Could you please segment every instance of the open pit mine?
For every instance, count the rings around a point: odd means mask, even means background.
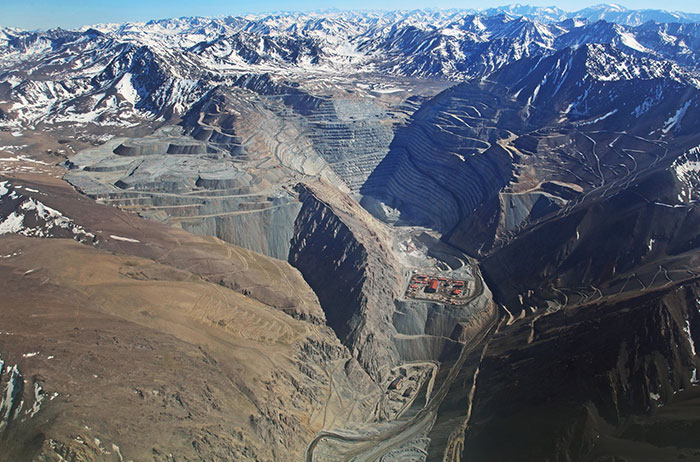
[[[31,32],[0,27],[0,462],[444,461],[609,462],[700,460],[700,201],[700,29],[697,15],[602,6],[570,13],[554,8],[514,6],[482,11],[342,12],[167,20]]]

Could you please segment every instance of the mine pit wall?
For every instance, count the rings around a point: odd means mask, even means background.
[[[393,304],[402,284],[402,279],[397,266],[377,235],[368,230],[358,229],[361,225],[323,201],[315,190],[306,185],[298,185],[302,206],[295,223],[295,230],[289,255],[289,262],[298,269],[317,295],[326,315],[328,325],[333,329],[344,344],[348,346],[366,371],[375,379],[379,378],[383,367],[398,364],[400,356],[393,341],[394,330],[391,320]]]
[[[215,236],[225,241],[262,254],[283,260],[287,260],[290,250],[290,243],[294,234],[294,224],[302,205],[297,202],[287,202],[269,208],[232,215],[222,215],[181,222],[182,229],[195,234]]]
[[[382,243],[383,237],[367,228],[369,224],[346,211],[325,202],[318,191],[303,185],[297,187],[303,205],[297,218],[289,256],[290,263],[297,267],[317,295],[326,315],[327,323],[353,352],[362,366],[377,380],[388,367],[411,361],[442,361],[446,353],[458,351],[460,344],[475,336],[497,315],[490,291],[486,287],[472,300],[464,306],[445,305],[425,301],[401,299],[405,279],[393,256]],[[354,207],[367,214],[346,195],[344,203],[353,203],[350,210]]]
[[[454,347],[472,338],[484,329],[494,318],[497,314],[497,306],[493,303],[491,292],[485,287],[483,292],[472,301],[462,306],[449,305],[409,299],[398,300],[394,303],[396,308],[393,317],[393,324],[399,335],[395,339],[397,347],[403,361],[419,361],[424,360],[443,361],[446,352],[455,351]]]
[[[674,260],[689,258],[689,252],[697,249],[697,230],[700,223],[700,214],[696,208],[683,209],[657,206],[653,202],[670,203],[678,194],[675,181],[667,170],[653,174],[630,188],[602,201],[585,204],[560,217],[555,217],[520,234],[517,238],[494,250],[481,260],[481,268],[498,301],[506,306],[515,315],[526,306],[543,306],[548,299],[559,299],[550,287],[566,290],[573,287],[597,286],[606,293],[620,292],[622,285],[614,285],[616,280],[633,271],[649,284],[660,265],[671,269]],[[532,290],[533,297],[525,296],[524,303],[518,298]],[[653,249],[648,245],[656,240]],[[630,285],[626,290],[640,286]]]
[[[359,100],[339,100],[323,102],[308,118],[309,136],[314,148],[353,192],[358,192],[370,174],[381,161],[388,151],[393,135],[391,120],[383,108],[371,101],[358,99]]]
[[[202,143],[194,144],[178,144],[165,141],[160,143],[149,143],[145,144],[137,143],[123,143],[116,147],[113,152],[118,155],[128,157],[156,155],[160,155],[164,153],[171,154],[203,154],[216,152]]]
[[[510,153],[494,142],[482,153],[466,145],[469,136],[498,136],[494,133],[476,135],[468,126],[458,127],[465,132],[458,135],[442,130],[438,122],[431,119],[437,117],[437,113],[431,116],[423,116],[398,131],[388,154],[372,173],[360,191],[364,195],[375,197],[400,210],[402,220],[407,223],[427,226],[443,233],[450,232],[485,203],[497,196],[498,192],[510,181],[513,170],[513,160]],[[457,245],[464,249],[469,245]]]

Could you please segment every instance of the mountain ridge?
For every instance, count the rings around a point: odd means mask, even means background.
[[[515,16],[511,7],[488,13],[465,10],[423,10],[380,12],[306,13],[210,19],[196,17],[89,27],[73,30],[53,29],[43,32],[29,32],[12,29],[0,29],[0,109],[3,115],[0,126],[9,130],[22,126],[103,124],[127,130],[144,123],[159,124],[185,114],[197,100],[217,85],[233,85],[244,74],[272,75],[277,81],[298,80],[311,73],[327,85],[365,75],[389,75],[414,79],[434,79],[455,82],[484,78],[519,59],[550,56],[566,48],[592,43],[608,44],[627,53],[675,63],[687,74],[700,77],[700,28],[694,23],[645,23],[637,27],[613,22],[564,19],[554,23],[534,14]]]

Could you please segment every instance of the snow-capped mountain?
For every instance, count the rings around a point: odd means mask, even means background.
[[[56,29],[38,33],[5,28],[0,30],[0,125],[7,129],[27,127],[85,124],[122,128],[137,127],[145,121],[159,123],[184,114],[202,96],[218,85],[238,85],[242,76],[269,75],[275,80],[304,81],[310,77],[334,80],[360,75],[441,79],[459,81],[486,77],[519,60],[551,56],[563,50],[578,48],[588,44],[604,44],[611,53],[621,52],[648,58],[641,67],[664,61],[673,62],[676,70],[666,76],[695,75],[700,71],[700,30],[691,15],[672,14],[687,23],[647,23],[632,27],[631,13],[651,18],[651,11],[633,12],[616,6],[594,7],[570,14],[558,9],[515,5],[479,12],[468,10],[417,10],[413,11],[301,13],[209,19],[196,17],[134,23],[97,25],[77,31]],[[654,74],[656,67],[638,71],[639,75]],[[615,23],[597,19],[617,18]],[[698,81],[685,76],[686,83]]]
[[[602,20],[630,26],[637,26],[651,21],[659,23],[691,23],[700,21],[700,14],[689,13],[677,11],[669,11],[658,9],[633,10],[616,4],[599,4],[571,12],[567,12],[555,7],[540,7],[517,4],[512,4],[486,10],[485,13],[490,14],[506,13],[512,15],[523,16],[543,22],[559,22],[569,18],[577,18],[592,22]]]
[[[491,75],[490,79],[508,87],[510,96],[525,104],[527,118],[536,118],[537,122],[558,123],[564,122],[587,126],[602,123],[606,130],[615,130],[647,136],[655,132],[656,136],[692,134],[695,130],[694,124],[687,122],[700,117],[700,80],[674,63],[624,51],[609,44],[585,44],[578,47],[567,48],[547,57],[520,60]]]
[[[542,22],[559,22],[571,17],[571,14],[557,7],[540,7],[528,5],[516,4],[511,4],[500,7],[487,9],[483,12],[487,15],[507,14],[513,16],[521,16]]]
[[[700,14],[695,14],[682,12],[651,9],[641,10],[631,10],[619,5],[611,4],[601,4],[574,12],[571,17],[578,17],[587,19],[591,21],[603,20],[616,23],[634,26],[640,25],[650,21],[662,23],[676,22],[685,23],[696,22],[700,21]]]

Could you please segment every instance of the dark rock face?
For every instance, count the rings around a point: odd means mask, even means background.
[[[663,206],[665,197],[669,197],[677,186],[677,182],[669,172],[660,172],[613,197],[574,209],[571,213],[552,219],[496,250],[483,261],[484,270],[500,299],[510,307],[541,306],[544,299],[552,298],[564,303],[580,300],[580,296],[566,290],[571,287],[586,291],[595,286],[607,296],[625,290],[641,290],[690,276],[694,273],[689,265],[692,258],[688,251],[695,247],[696,234],[690,230],[698,220],[697,211],[693,208]],[[563,289],[567,294],[555,294],[551,287]],[[658,268],[665,268],[667,275]],[[534,292],[525,295],[530,288]],[[524,300],[517,299],[520,294]]]
[[[334,190],[320,185],[299,185],[298,190],[303,204],[295,224],[295,234],[292,240],[289,258],[290,263],[301,271],[305,279],[314,290],[326,314],[328,325],[333,328],[340,339],[354,351],[359,361],[375,377],[383,365],[398,363],[399,355],[391,337],[395,331],[391,323],[393,304],[401,285],[401,275],[394,259],[390,254],[383,235],[366,224],[371,218],[358,204],[323,195]]]
[[[401,211],[401,222],[429,226],[446,234],[509,183],[513,168],[512,154],[494,142],[506,132],[492,128],[502,117],[495,108],[505,106],[507,111],[508,103],[481,92],[473,86],[461,85],[446,91],[421,107],[408,124],[397,132],[389,153],[372,173],[361,190],[362,194],[376,197]]]
[[[519,61],[493,74],[493,81],[465,83],[445,91],[421,107],[404,128],[398,130],[389,153],[370,176],[361,191],[365,196],[363,203],[372,211],[380,210],[373,204],[378,201],[401,213],[396,223],[426,226],[441,232],[451,244],[473,255],[486,255],[553,216],[567,216],[579,204],[597,199],[610,198],[659,166],[669,167],[673,160],[700,143],[690,121],[696,119],[700,98],[692,76],[673,64],[637,57],[603,45],[587,45],[576,49],[567,49],[547,58]]]
[[[308,460],[504,460],[609,461],[649,459],[698,458],[699,407],[697,365],[700,225],[697,192],[700,187],[698,26],[646,24],[634,28],[611,23],[568,20],[565,12],[514,6],[482,15],[463,12],[359,13],[161,21],[104,31],[27,33],[0,29],[1,139],[83,131],[87,140],[103,142],[118,133],[127,136],[70,157],[66,179],[93,199],[182,228],[162,241],[113,234],[74,200],[67,215],[57,215],[61,198],[0,182],[0,232],[35,237],[72,237],[111,251],[130,247],[172,269],[103,257],[103,274],[116,281],[148,281],[167,272],[173,280],[145,311],[142,301],[108,304],[109,322],[135,342],[147,337],[152,354],[162,349],[200,358],[193,345],[224,336],[211,357],[171,372],[168,383],[192,377],[217,385],[168,395],[164,405],[178,409],[167,423],[177,425],[217,400],[213,414],[198,413],[201,422],[224,422],[204,435],[198,422],[184,439],[186,459],[296,460],[311,437]],[[475,287],[473,298],[461,305],[433,303],[404,295],[411,273],[449,270]],[[100,285],[53,281],[63,262],[47,261],[51,277],[32,283],[34,268],[1,264],[7,293],[23,304],[27,286],[38,289],[28,308],[44,310],[37,294],[74,285],[77,294]],[[32,394],[19,372],[0,365],[0,428],[10,428],[29,411],[20,398]],[[78,441],[70,428],[60,440],[39,440],[64,460]],[[137,324],[180,336],[176,346],[154,335],[135,335]],[[76,297],[65,297],[60,312],[68,335]],[[211,238],[185,238],[185,231],[218,238],[278,258],[274,261]],[[31,333],[36,327],[21,305],[12,315]],[[35,402],[43,396],[39,376],[16,361],[34,382]],[[626,13],[619,20],[630,24],[657,13]],[[163,330],[162,321],[178,315],[183,329]],[[217,284],[177,293],[178,287],[203,280]],[[138,367],[160,373],[155,355]],[[145,398],[139,388],[125,391],[132,403]],[[153,399],[150,420],[163,416],[159,401]],[[42,254],[59,250],[65,241],[53,240]],[[403,400],[388,403],[390,383]],[[8,341],[13,360],[26,354]],[[137,230],[124,214],[120,230]],[[75,387],[94,383],[88,373]],[[239,375],[248,363],[256,376]],[[586,12],[610,17],[603,7]],[[242,397],[231,399],[231,382]],[[101,299],[87,293],[84,305]]]
[[[322,183],[310,183],[297,186],[302,206],[295,224],[295,234],[292,240],[289,260],[302,274],[319,298],[328,323],[344,343],[354,351],[359,362],[375,377],[389,365],[415,361],[441,361],[447,352],[453,352],[462,342],[478,333],[496,314],[490,291],[484,285],[479,274],[473,275],[475,288],[472,300],[465,305],[451,306],[400,297],[405,281],[401,266],[391,250],[391,237],[385,228],[349,197]]]
[[[564,310],[540,319],[529,328],[523,325],[505,329],[491,340],[487,354],[481,363],[473,409],[462,460],[516,460],[531,461],[608,460],[604,456],[618,455],[625,460],[639,460],[641,441],[647,441],[655,458],[663,454],[664,460],[686,457],[692,460],[700,455],[698,440],[691,437],[700,424],[700,416],[681,411],[700,396],[696,371],[699,363],[693,347],[700,339],[700,317],[697,300],[700,289],[696,281],[677,288],[617,302],[590,305],[573,310]],[[660,430],[663,425],[673,426],[674,430],[656,438],[650,437],[654,429]],[[508,437],[509,444],[503,445],[504,434]]]

